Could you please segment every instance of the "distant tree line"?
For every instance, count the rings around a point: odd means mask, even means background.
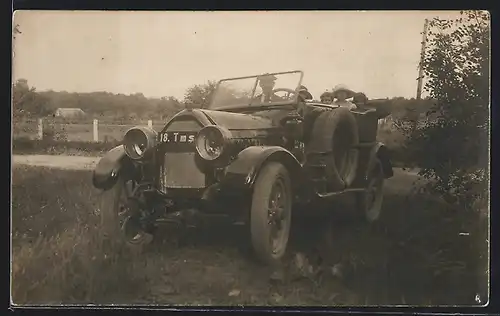
[[[141,93],[129,94],[115,94],[108,92],[92,92],[88,93],[45,91],[37,91],[35,87],[29,86],[27,79],[18,79],[13,86],[13,116],[18,117],[44,117],[54,114],[58,108],[79,108],[92,117],[102,117],[122,120],[133,119],[165,118],[174,114],[187,106],[204,108],[208,106],[217,83],[212,81],[202,84],[193,85],[187,89],[182,100],[169,96],[158,98],[147,98]],[[428,100],[417,100],[398,97],[390,100],[394,118],[403,118],[407,116],[418,116],[429,109],[432,103]]]
[[[128,95],[105,92],[78,93],[74,92],[36,91],[36,87],[30,87],[26,79],[18,79],[13,87],[13,115],[16,117],[44,117],[52,114],[59,108],[80,108],[90,116],[95,117],[101,117],[121,119],[133,119],[169,116],[183,108],[183,103],[173,97],[151,98],[147,98],[141,93],[137,93]]]

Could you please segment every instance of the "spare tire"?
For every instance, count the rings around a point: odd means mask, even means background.
[[[318,116],[314,122],[310,140],[306,147],[309,159],[315,163],[319,161],[326,166],[325,167],[329,190],[334,191],[340,191],[351,185],[356,176],[356,172],[359,156],[359,152],[356,147],[359,143],[359,137],[357,124],[354,115],[346,108],[341,107],[323,113]]]

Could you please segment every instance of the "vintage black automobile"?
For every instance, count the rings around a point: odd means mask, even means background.
[[[140,246],[150,242],[160,224],[167,222],[187,223],[198,214],[226,216],[235,222],[245,222],[254,252],[263,263],[276,263],[284,256],[289,239],[291,223],[295,209],[301,208],[313,214],[315,202],[326,201],[344,194],[352,194],[357,202],[352,212],[367,221],[373,221],[379,217],[383,197],[382,188],[384,180],[393,175],[387,147],[376,141],[378,120],[386,115],[369,102],[355,111],[309,100],[299,93],[303,76],[302,70],[220,80],[207,108],[186,108],[171,118],[158,133],[149,127],[139,126],[130,129],[124,134],[123,144],[111,150],[100,160],[93,173],[94,187],[104,190],[110,203],[102,210],[104,217],[114,225],[126,243],[133,246]]]

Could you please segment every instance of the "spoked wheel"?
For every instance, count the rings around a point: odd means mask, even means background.
[[[132,180],[119,178],[116,184],[110,189],[104,192],[102,197],[101,210],[102,227],[108,236],[116,241],[124,242],[126,245],[139,250],[144,246],[151,243],[153,239],[153,234],[144,230],[140,221],[140,213],[138,208],[131,204],[129,199],[132,195],[137,184]]]
[[[253,248],[258,258],[264,263],[272,265],[278,263],[285,254],[289,238],[291,223],[291,208],[292,204],[291,193],[291,186],[288,172],[284,166],[278,163],[273,162],[264,166],[259,175],[256,181],[252,199],[250,227]]]
[[[383,193],[384,177],[382,167],[380,160],[376,159],[371,170],[369,174],[368,183],[365,191],[361,193],[357,194],[356,198],[357,210],[360,217],[369,222],[373,222],[377,220],[380,216],[383,200]]]

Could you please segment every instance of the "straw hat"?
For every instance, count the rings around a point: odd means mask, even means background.
[[[347,86],[343,84],[338,84],[340,85],[336,85],[333,89],[332,96],[335,97],[336,97],[337,93],[341,91],[342,91],[346,92],[347,96],[346,99],[353,97],[355,94],[355,92],[347,87]]]

